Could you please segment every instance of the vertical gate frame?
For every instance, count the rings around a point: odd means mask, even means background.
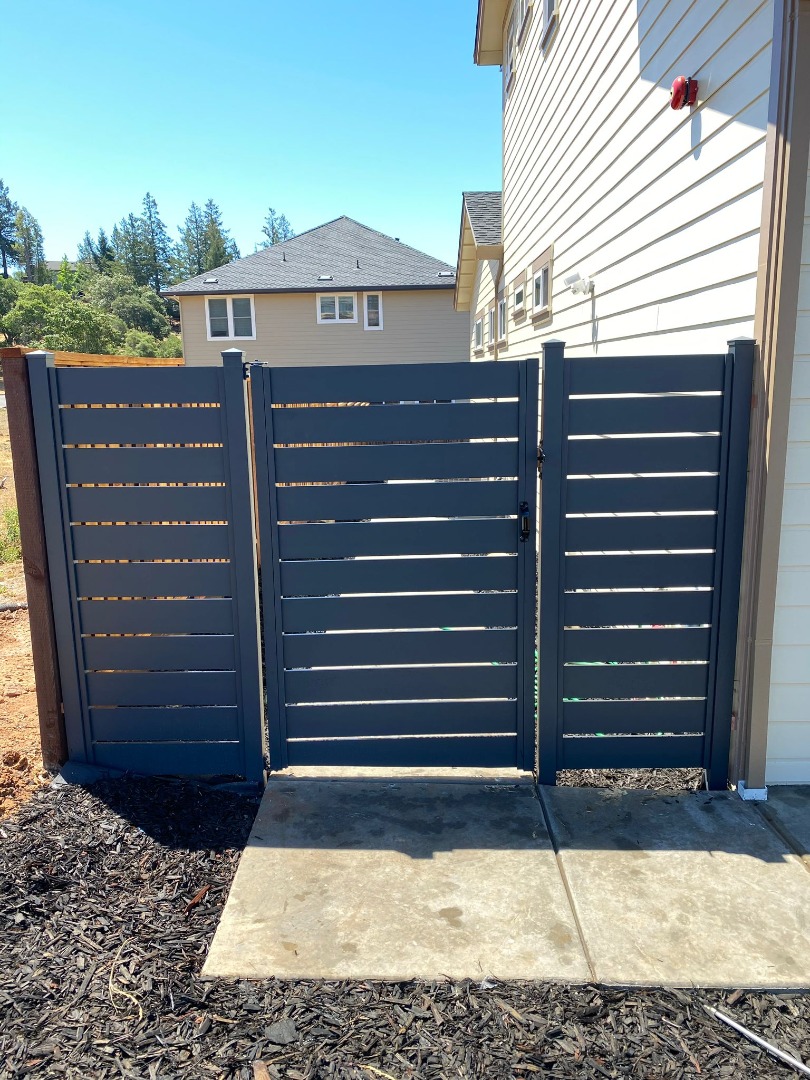
[[[535,677],[535,649],[537,610],[537,554],[536,543],[538,516],[537,495],[537,474],[539,359],[528,359],[521,367],[518,428],[522,444],[518,467],[518,505],[526,503],[531,536],[518,542],[518,594],[522,600],[518,610],[518,652],[523,668],[523,676],[518,687],[518,766],[529,772],[535,772],[537,753],[537,714],[534,697]],[[515,526],[520,534],[521,528],[520,512]]]

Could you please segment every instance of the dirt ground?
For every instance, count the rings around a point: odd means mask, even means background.
[[[42,767],[28,616],[27,610],[0,612],[0,819],[50,779]],[[16,505],[6,409],[0,410],[0,510]],[[25,588],[21,562],[0,565],[0,604],[25,600]]]

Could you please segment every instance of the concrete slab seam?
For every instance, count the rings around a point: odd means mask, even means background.
[[[535,783],[533,787],[535,796],[540,806],[555,857],[555,861],[577,931],[583,954],[593,983],[599,982],[595,967],[578,913],[573,892],[567,877],[562,861],[550,814],[544,800],[541,787]]]
[[[753,804],[758,812],[774,835],[788,847],[806,871],[810,874],[810,855],[792,833],[776,820],[769,806],[764,803],[757,802]]]

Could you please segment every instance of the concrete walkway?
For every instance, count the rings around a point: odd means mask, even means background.
[[[774,789],[765,809],[726,792],[660,796],[648,792],[534,787],[529,781],[389,781],[278,779],[269,784],[202,974],[210,977],[367,979],[452,978],[532,979],[575,982],[787,988],[810,987],[810,855],[810,789]]]

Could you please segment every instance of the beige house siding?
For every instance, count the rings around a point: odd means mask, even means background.
[[[251,341],[223,339],[208,342],[204,297],[192,296],[180,298],[182,332],[185,363],[191,365],[208,365],[216,363],[223,349],[240,348],[248,360],[262,360],[284,365],[321,365],[355,363],[398,363],[469,360],[469,315],[454,311],[452,289],[440,290],[410,290],[383,292],[383,330],[363,330],[363,293],[357,293],[358,322],[351,324],[318,324],[316,320],[316,299],[313,293],[255,294],[254,299],[256,339]]]
[[[794,360],[780,551],[778,568],[767,748],[766,782],[771,784],[810,782],[810,173],[809,169],[805,209],[800,286]]]
[[[535,0],[531,24],[516,52],[514,77],[503,107],[503,194],[504,280],[509,284],[553,244],[552,319],[537,327],[530,318],[509,322],[508,357],[536,356],[543,338],[563,339],[574,355],[720,351],[730,337],[751,336],[753,327],[770,69],[773,0],[709,0],[703,3],[626,0],[602,5],[597,19],[588,0],[559,0],[559,26],[544,50],[541,2]],[[669,86],[677,74],[695,75],[700,81],[699,107],[675,112],[669,108]],[[596,281],[593,297],[574,296],[562,283],[573,271]],[[475,297],[473,312],[486,300]]]
[[[475,286],[473,292],[474,303],[470,310],[468,351],[472,360],[496,359],[495,345],[489,341],[487,316],[490,309],[497,306],[497,295],[499,264],[494,260],[480,260],[477,266]],[[474,324],[479,317],[483,317],[483,348],[476,351],[474,337]]]

